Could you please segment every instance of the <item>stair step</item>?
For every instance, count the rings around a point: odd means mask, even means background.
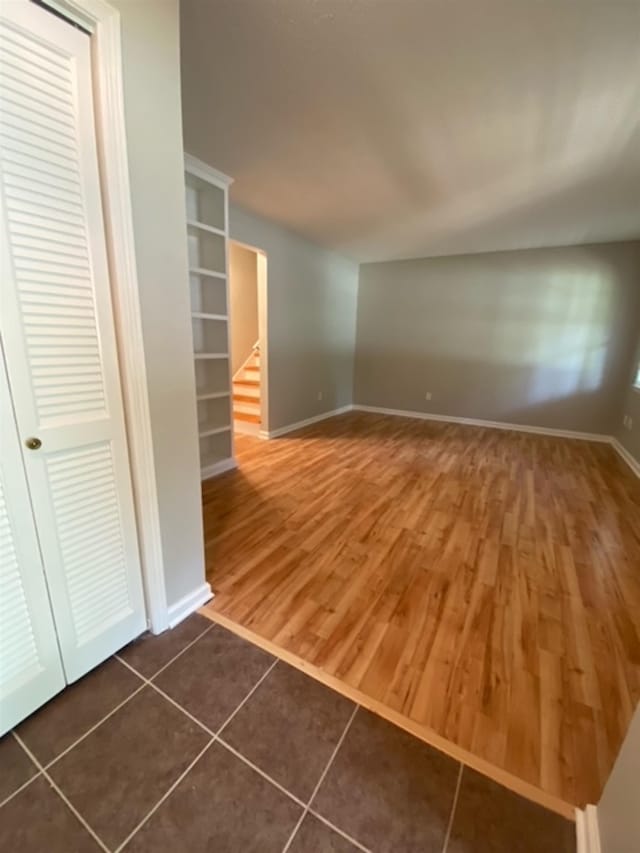
[[[260,398],[259,394],[254,395],[239,393],[234,392],[233,397],[233,402],[246,403],[253,403],[260,404]]]
[[[234,420],[238,420],[248,422],[260,424],[260,415],[255,414],[246,412],[238,411],[234,411],[233,416]]]
[[[253,387],[259,387],[260,383],[258,379],[250,379],[245,378],[241,379],[233,379],[233,385]]]
[[[252,364],[248,364],[244,366],[244,370],[255,372],[259,372],[260,368],[259,369],[259,365]]]
[[[260,405],[258,400],[252,400],[247,402],[238,402],[234,401],[233,408],[234,411],[240,411],[249,412],[257,414],[261,413],[260,412]]]

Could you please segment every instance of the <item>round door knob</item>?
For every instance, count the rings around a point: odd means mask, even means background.
[[[31,437],[25,440],[25,444],[28,449],[35,450],[39,449],[41,447],[42,443],[40,439],[36,437]]]

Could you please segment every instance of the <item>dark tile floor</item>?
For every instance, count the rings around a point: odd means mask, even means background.
[[[222,628],[197,615],[163,636],[144,636],[50,702],[0,741],[0,851],[75,853],[79,851],[209,851],[213,853],[352,853],[356,850],[405,853],[575,853],[574,825],[493,783]]]

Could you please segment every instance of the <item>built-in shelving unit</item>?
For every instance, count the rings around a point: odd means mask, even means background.
[[[187,220],[187,234],[196,390],[201,472],[202,479],[215,475],[234,466],[231,396],[231,379],[229,317],[228,268],[228,189],[231,179],[193,157],[185,155],[185,177]]]

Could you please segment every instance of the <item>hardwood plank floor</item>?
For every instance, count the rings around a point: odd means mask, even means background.
[[[609,446],[598,443],[353,412],[270,442],[241,436],[237,441],[239,469],[205,482],[203,492],[207,573],[216,595],[208,611],[267,642],[338,686],[370,699],[371,705],[437,745],[445,742],[477,759],[478,769],[509,775],[564,803],[581,806],[598,800],[640,695],[640,483]]]

